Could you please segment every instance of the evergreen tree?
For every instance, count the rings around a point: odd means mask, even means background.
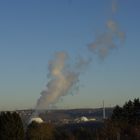
[[[114,109],[112,114],[111,119],[109,119],[105,122],[105,126],[102,132],[102,134],[100,135],[109,140],[116,140],[118,136],[122,140],[140,140],[140,100],[137,98],[132,101],[130,100],[123,105],[123,107],[121,107],[117,105]]]
[[[112,120],[121,120],[122,118],[123,111],[121,107],[117,105],[114,109],[113,112],[112,117],[111,115]]]
[[[115,121],[121,120],[124,121],[128,121],[128,123],[136,124],[136,123],[140,122],[140,101],[139,99],[135,99],[132,101],[130,100],[123,105],[123,107],[118,106],[118,105],[114,108],[113,113],[111,117],[112,120]]]
[[[24,140],[24,130],[21,118],[20,117],[16,112],[12,113],[8,112],[2,112],[0,115],[0,140]]]
[[[34,122],[33,122],[28,126],[26,134],[26,139],[29,140],[53,140],[54,138],[54,132],[53,132],[54,130],[52,125],[48,123],[41,123],[41,124]]]

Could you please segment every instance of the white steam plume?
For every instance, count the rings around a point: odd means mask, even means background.
[[[49,62],[49,75],[50,79],[47,85],[46,84],[46,89],[41,92],[41,95],[37,102],[36,109],[35,107],[36,111],[46,109],[53,105],[63,96],[67,95],[75,86],[79,80],[79,76],[82,70],[87,67],[87,66],[90,62],[92,59],[93,58],[88,59],[88,57],[86,60],[80,55],[79,59],[78,57],[78,62],[73,65],[74,68],[69,67],[68,62],[68,54],[64,52],[57,52],[53,60]],[[119,44],[119,43],[123,42],[125,38],[125,34],[119,28],[118,24],[115,20],[111,19],[109,20],[107,20],[105,27],[106,27],[105,31],[98,35],[94,41],[90,44],[88,46],[88,50],[90,50],[94,53],[100,58],[103,59],[109,54],[112,49],[116,48]],[[112,13],[114,14],[116,11],[116,4],[117,3],[113,2],[112,7]]]
[[[96,36],[95,42],[94,40],[91,44],[88,45],[88,49],[94,53],[97,54],[98,57],[102,59],[103,59],[109,54],[111,50],[117,48],[118,45],[124,41],[125,37],[125,33],[120,30],[119,27],[118,23],[114,20],[112,19],[108,19],[110,20],[107,20],[105,27],[106,27],[104,32],[103,32]],[[112,6],[112,14],[114,14],[115,13],[117,8],[116,1],[113,1]]]
[[[112,3],[112,13],[115,13],[117,10],[117,0],[113,0]]]
[[[46,89],[41,92],[41,96],[38,100],[37,103],[36,110],[39,110],[49,108],[50,105],[52,105],[58,101],[60,97],[65,95],[69,93],[69,92],[78,81],[79,75],[79,73],[75,71],[71,70],[67,68],[67,61],[68,57],[67,53],[63,52],[57,52],[54,59],[49,63],[49,72],[50,80],[46,86]]]

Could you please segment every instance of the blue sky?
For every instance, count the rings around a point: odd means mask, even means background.
[[[104,30],[105,21],[111,17],[112,17],[111,10],[111,0],[42,0],[1,0],[0,3],[0,110],[9,109],[33,108],[34,107],[42,89],[44,88],[47,83],[48,66],[48,62],[53,56],[55,52],[63,50],[69,53],[73,62],[78,54],[86,55],[88,54],[85,50],[88,44],[94,41],[96,32]],[[103,61],[100,60],[93,56],[93,61],[86,71],[80,76],[79,91],[75,94],[70,94],[57,103],[58,108],[100,107],[104,99],[106,106],[112,106],[116,104],[122,104],[129,99],[140,97],[140,54],[139,56],[140,49],[140,19],[139,15],[140,11],[139,7],[140,1],[138,0],[128,0],[126,1],[118,0],[118,9],[114,17],[118,22],[121,28],[126,34],[126,39],[123,45],[118,46],[118,49],[113,50],[109,56]]]

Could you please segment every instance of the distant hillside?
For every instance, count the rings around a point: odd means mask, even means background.
[[[99,109],[77,109],[61,110],[53,110],[45,111],[39,115],[43,118],[43,119],[47,121],[51,120],[55,121],[63,119],[73,119],[78,118],[84,116],[86,116],[88,118],[96,118],[97,120],[101,120],[103,117],[103,109],[101,108],[97,108]],[[113,109],[114,108],[106,108],[106,116],[107,118],[111,116]]]

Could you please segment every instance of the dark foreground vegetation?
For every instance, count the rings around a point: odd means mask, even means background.
[[[5,112],[1,112],[0,117],[0,140],[140,140],[140,100],[138,99],[134,99],[133,101],[129,101],[124,104],[123,107],[117,106],[114,108],[112,116],[101,123],[102,122],[97,122],[93,123],[89,122],[84,124],[70,124],[58,126],[54,125],[50,123],[43,123],[39,124],[35,122],[33,122],[25,128],[23,126],[20,116],[16,113]]]

